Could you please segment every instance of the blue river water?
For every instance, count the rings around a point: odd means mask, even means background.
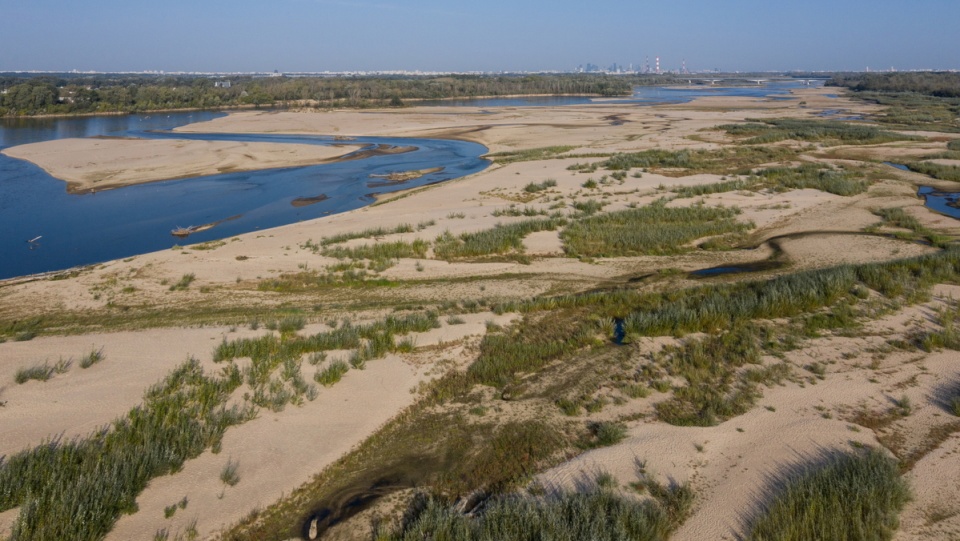
[[[440,182],[482,171],[490,163],[481,157],[488,149],[476,143],[448,140],[360,137],[349,143],[367,145],[369,150],[382,145],[417,147],[415,151],[312,166],[226,174],[187,179],[157,182],[86,194],[69,194],[64,183],[30,163],[0,154],[0,279],[79,266],[170,248],[174,245],[219,239],[355,209],[373,202],[373,195]],[[115,116],[45,119],[0,119],[0,149],[28,143],[75,137],[118,136],[329,145],[340,142],[325,136],[241,134],[193,134],[169,132],[174,128],[223,116],[223,112],[189,112]],[[641,105],[686,102],[701,96],[783,97],[803,84],[789,81],[754,86],[637,87],[630,98],[607,100],[602,102]],[[598,103],[593,98],[577,96],[428,101],[419,105],[472,106],[553,106]],[[370,175],[443,167],[442,171],[401,183],[387,183]],[[217,222],[216,226],[181,240],[169,234],[176,227],[198,226]],[[312,197],[309,205],[297,204]]]
[[[685,103],[701,97],[746,97],[780,99],[789,98],[790,90],[823,87],[823,81],[815,81],[809,86],[797,81],[773,81],[759,85],[726,86],[716,85],[703,85],[676,87],[670,86],[642,86],[634,87],[633,96],[621,98],[598,98],[586,96],[542,96],[432,100],[427,100],[414,103],[419,106],[510,107],[533,106],[559,106],[593,104],[599,103],[649,105],[679,103]]]
[[[373,202],[374,195],[448,180],[481,171],[490,163],[480,157],[488,150],[480,144],[461,141],[402,138],[359,137],[348,144],[361,144],[370,149],[383,145],[417,147],[415,151],[312,166],[215,175],[189,179],[157,182],[87,194],[67,194],[66,184],[30,163],[0,154],[0,279],[73,267],[169,248],[174,245],[218,239],[355,209]],[[297,135],[194,134],[159,131],[214,118],[224,113],[197,112],[189,113],[33,120],[0,123],[0,149],[19,144],[70,137],[117,136],[329,145],[343,143],[330,137]],[[389,183],[370,175],[440,167],[444,170],[402,183]],[[181,240],[171,235],[172,228],[196,226],[220,221],[217,226]],[[297,198],[323,199],[310,204],[297,205]]]

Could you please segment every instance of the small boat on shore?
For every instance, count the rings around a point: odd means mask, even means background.
[[[180,238],[185,238],[192,234],[208,230],[222,223],[238,219],[243,215],[235,215],[224,219],[209,223],[197,226],[180,227],[179,226],[171,230],[171,235]]]
[[[212,223],[199,226],[178,227],[171,230],[171,235],[181,238],[185,238],[194,233],[207,230],[213,228],[217,223]]]

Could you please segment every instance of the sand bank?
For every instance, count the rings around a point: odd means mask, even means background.
[[[333,161],[360,148],[360,145],[345,144],[334,146],[248,142],[100,138],[76,139],[72,138],[17,146],[3,151],[6,155],[35,163],[53,176],[68,182],[68,191],[79,193],[114,188],[155,181],[186,178],[233,172],[312,165]]]

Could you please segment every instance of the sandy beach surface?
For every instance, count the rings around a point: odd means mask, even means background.
[[[52,277],[24,277],[0,282],[0,322],[57,317],[53,330],[31,340],[0,342],[0,454],[11,454],[56,437],[84,436],[139,404],[145,390],[191,356],[212,374],[224,366],[213,362],[213,350],[224,340],[280,334],[253,323],[263,313],[276,317],[294,311],[308,320],[301,337],[328,329],[344,318],[360,324],[409,310],[440,309],[441,328],[413,335],[415,349],[368,362],[365,370],[350,370],[338,384],[319,388],[315,399],[277,411],[262,409],[257,418],[227,431],[218,453],[209,449],[173,474],[153,479],[137,499],[138,512],[122,516],[106,539],[150,539],[160,530],[211,538],[276,503],[300,495],[299,489],[423,399],[424,384],[475,360],[482,335],[521,319],[520,313],[494,314],[489,307],[498,302],[646,283],[649,277],[666,277],[649,287],[683,288],[703,283],[685,273],[709,267],[765,261],[777,254],[787,267],[760,276],[934,253],[930,245],[864,231],[879,222],[874,209],[899,206],[925,226],[949,236],[960,233],[957,220],[927,210],[914,193],[926,177],[870,161],[900,154],[917,156],[944,148],[944,142],[898,142],[866,147],[819,149],[803,156],[810,162],[857,164],[873,179],[867,192],[845,197],[811,189],[779,191],[733,191],[670,201],[669,206],[721,205],[741,208],[740,220],[752,222],[750,249],[690,251],[676,256],[568,258],[558,231],[540,231],[523,239],[529,261],[504,258],[446,261],[433,257],[403,257],[371,275],[389,285],[284,289],[276,284],[293,276],[316,276],[342,261],[312,248],[325,237],[408,223],[413,231],[350,239],[345,247],[457,235],[530,219],[512,212],[526,208],[548,212],[590,199],[604,201],[604,213],[651,203],[675,188],[720,182],[722,174],[677,175],[655,170],[585,189],[584,182],[610,173],[570,171],[570,165],[598,160],[577,155],[663,149],[719,148],[732,140],[712,127],[749,118],[814,117],[823,110],[841,108],[860,114],[877,111],[876,106],[828,96],[830,89],[801,89],[788,100],[707,97],[687,104],[650,107],[604,104],[545,108],[517,107],[478,109],[451,107],[411,108],[387,111],[243,112],[178,129],[184,132],[283,133],[457,138],[481,142],[493,153],[562,146],[563,153],[544,159],[498,163],[475,175],[383,198],[375,206],[198,246],[187,246],[105,263]],[[606,470],[623,486],[635,479],[638,460],[660,480],[689,481],[697,494],[693,513],[672,540],[739,539],[776,473],[821,451],[887,443],[893,433],[908,447],[924,448],[926,435],[955,421],[936,400],[938,388],[959,378],[960,355],[953,351],[893,351],[884,344],[930,324],[936,311],[960,298],[960,288],[940,285],[929,299],[882,314],[856,336],[828,335],[809,339],[783,359],[798,377],[767,389],[752,410],[712,427],[680,427],[658,422],[653,409],[664,394],[607,406],[589,419],[626,419],[628,436],[615,446],[579,453],[536,475],[545,485],[572,488]],[[318,163],[347,153],[351,147],[93,139],[61,141],[8,149],[9,155],[29,159],[80,189],[220,171]],[[898,541],[946,539],[960,531],[960,434],[959,428],[930,447],[905,474],[915,494],[901,518]],[[17,371],[32,364],[71,359],[102,348],[104,360],[85,370],[75,365],[46,381],[13,382]],[[490,412],[484,419],[512,419],[532,415],[567,422],[550,399],[541,410],[494,397],[490,389],[480,403]],[[850,421],[856,409],[882,410],[905,395],[913,402],[913,413],[877,432]],[[336,530],[344,538],[369,539],[369,515],[361,515]],[[218,479],[226,462],[238,462],[240,482],[230,487]],[[349,358],[345,350],[316,365],[302,363],[306,381],[334,360]],[[638,357],[674,339],[657,338],[635,344]],[[0,536],[8,533],[17,509],[0,513]],[[523,188],[549,179],[556,185],[534,197]],[[803,368],[815,362],[827,367],[821,379]],[[164,510],[185,498],[190,503],[167,518]],[[181,291],[171,287],[189,273],[194,281]]]
[[[187,178],[232,172],[311,165],[328,162],[361,148],[359,145],[341,144],[334,146],[244,142],[101,138],[63,139],[17,146],[3,151],[8,156],[33,162],[55,177],[67,182],[69,191],[78,193],[115,188],[154,181]]]

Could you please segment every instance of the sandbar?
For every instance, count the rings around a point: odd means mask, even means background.
[[[334,146],[249,142],[142,139],[130,138],[71,138],[17,146],[2,151],[8,156],[29,161],[41,167],[51,175],[67,182],[69,193],[82,193],[157,181],[188,178],[234,172],[313,165],[335,161],[350,153],[360,149],[362,145],[339,144]]]

